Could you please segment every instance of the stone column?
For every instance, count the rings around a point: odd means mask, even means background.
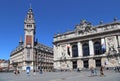
[[[78,60],[77,63],[78,68],[81,69],[83,68],[83,60]]]
[[[81,57],[83,56],[82,50],[82,46],[81,42],[79,42],[77,43],[78,49],[78,56]]]
[[[89,40],[89,46],[90,56],[93,56],[94,54],[94,46],[93,48],[94,44],[93,46],[93,41],[91,40]]]
[[[93,58],[89,59],[89,68],[94,67],[96,67],[95,63],[95,59],[91,59]]]
[[[53,50],[54,48],[54,60],[57,60],[58,55],[57,52],[58,54],[57,49],[58,49],[57,45],[54,45]]]
[[[61,49],[62,49],[61,45],[60,44],[58,51],[58,56],[61,57],[62,55]]]
[[[118,44],[120,47],[120,36],[118,36]]]
[[[118,47],[119,43],[118,42],[117,37],[116,35],[114,39],[116,40],[114,40],[115,44],[115,49],[117,52],[118,54]]]

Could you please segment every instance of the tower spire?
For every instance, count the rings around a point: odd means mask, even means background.
[[[22,45],[23,44],[22,37],[21,35],[20,38],[19,45]]]
[[[34,22],[34,16],[31,4],[30,2],[30,7],[28,11],[27,16],[25,19],[25,22],[29,20],[30,20]]]
[[[32,9],[32,6],[30,2],[30,9]]]

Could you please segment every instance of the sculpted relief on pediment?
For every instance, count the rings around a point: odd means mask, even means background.
[[[82,20],[80,24],[78,25],[76,25],[76,29],[75,29],[78,34],[93,33],[91,32],[96,31],[97,31],[96,28],[92,28],[92,27],[91,23],[86,21],[87,20]]]

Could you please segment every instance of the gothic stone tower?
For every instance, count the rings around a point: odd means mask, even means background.
[[[23,67],[24,65],[23,69],[25,70],[28,69],[33,70],[34,61],[32,60],[34,60],[33,57],[34,59],[33,54],[34,47],[35,33],[35,26],[34,15],[32,9],[33,8],[30,8],[27,14],[27,16],[24,21],[24,34],[25,32],[24,36],[25,34],[24,43],[24,53],[23,58],[24,56],[24,60]]]

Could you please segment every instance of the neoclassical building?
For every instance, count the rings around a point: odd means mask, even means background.
[[[11,67],[14,67],[12,68],[20,70],[24,70],[28,69],[31,70],[36,69],[34,70],[42,69],[46,71],[49,71],[53,69],[53,50],[52,48],[39,43],[38,43],[37,39],[35,42],[36,25],[35,24],[34,16],[32,8],[30,8],[24,21],[24,43],[21,38],[20,40],[19,43],[19,45],[11,52],[10,57],[10,61]]]
[[[95,26],[94,26],[89,22],[85,20],[83,20],[79,23],[81,24],[76,25],[73,31],[69,31],[61,34],[58,34],[54,35],[54,41],[53,39],[54,49],[53,47],[54,53],[54,68],[57,69],[72,69],[81,68],[81,69],[93,67],[99,67],[102,65],[106,67],[114,67],[120,65],[120,61],[119,56],[120,56],[119,52],[120,38],[120,22],[119,22],[115,19],[113,20],[115,21],[107,24],[100,23],[99,25]]]

